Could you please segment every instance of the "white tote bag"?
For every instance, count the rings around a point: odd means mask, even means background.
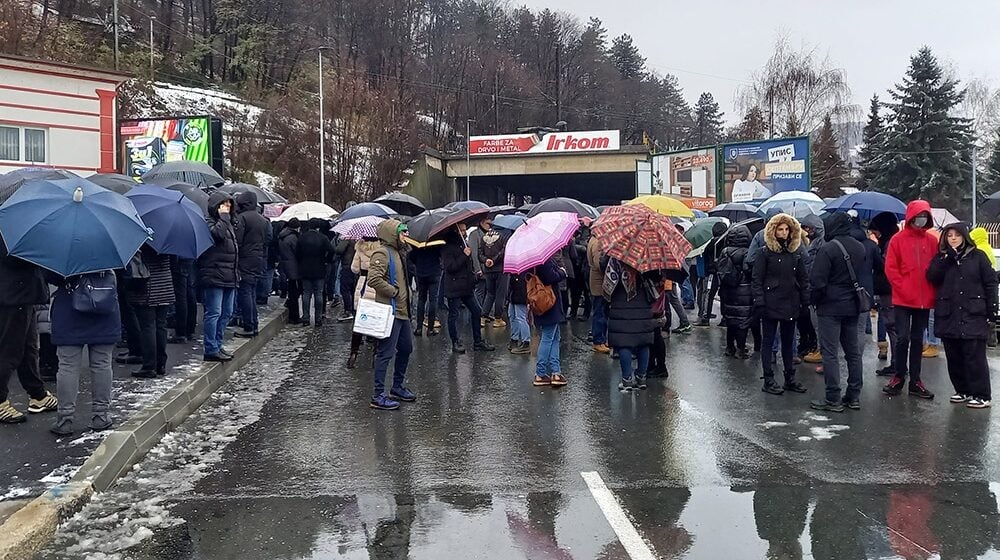
[[[392,305],[379,303],[373,300],[362,299],[357,302],[353,332],[379,339],[385,339],[390,336],[393,328],[395,311]]]

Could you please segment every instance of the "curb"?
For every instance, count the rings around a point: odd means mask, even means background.
[[[234,360],[203,368],[180,381],[151,404],[137,413],[108,436],[86,461],[69,482],[51,488],[10,516],[0,527],[0,560],[29,560],[52,539],[60,522],[72,516],[89,502],[94,493],[107,490],[169,432],[179,425],[220,387],[226,382],[233,373],[248,363],[262,347],[278,333],[287,321],[287,309],[281,308],[262,318],[262,326],[257,337],[250,339],[233,339],[229,346],[234,348]]]

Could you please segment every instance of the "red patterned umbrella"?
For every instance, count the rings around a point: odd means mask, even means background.
[[[592,234],[598,238],[605,253],[611,257],[617,259],[640,272],[647,272],[657,270],[681,270],[684,260],[693,247],[676,228],[669,217],[657,213],[642,205],[627,205],[608,208],[592,226]]]

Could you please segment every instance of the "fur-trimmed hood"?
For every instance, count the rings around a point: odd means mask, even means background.
[[[787,248],[787,252],[792,253],[796,252],[800,247],[802,240],[802,229],[798,220],[789,214],[784,213],[780,213],[770,219],[766,225],[764,231],[764,239],[767,246],[772,252],[782,252],[783,248],[776,237],[775,233],[777,228],[780,224],[786,224],[789,229],[789,242]]]

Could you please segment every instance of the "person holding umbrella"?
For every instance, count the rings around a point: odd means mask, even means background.
[[[204,291],[203,299],[204,313],[203,321],[204,337],[204,360],[212,362],[230,361],[233,356],[223,349],[225,330],[232,316],[236,291],[239,279],[238,266],[238,247],[231,219],[232,200],[228,194],[216,190],[209,198],[209,216],[207,220],[214,244],[198,258],[199,284]]]
[[[461,306],[464,305],[470,314],[474,350],[483,351],[492,351],[496,349],[482,338],[481,308],[474,294],[479,276],[474,268],[473,250],[465,243],[466,227],[464,223],[459,223],[444,236],[446,243],[442,250],[441,256],[444,279],[443,289],[448,302],[448,330],[452,343],[453,353],[463,354],[466,350],[461,341],[458,331],[458,323]]]
[[[654,342],[654,331],[660,327],[654,317],[653,304],[657,299],[666,295],[661,293],[652,293],[651,286],[663,287],[663,283],[656,278],[642,275],[633,268],[615,259],[610,260],[604,284],[605,293],[610,292],[607,298],[610,303],[608,315],[608,340],[610,347],[617,351],[622,373],[619,390],[646,389],[646,379],[650,358],[650,349]],[[633,356],[637,361],[637,369],[633,371]]]
[[[562,372],[560,357],[560,325],[566,319],[562,297],[558,285],[567,279],[567,270],[558,264],[554,254],[544,263],[534,269],[533,275],[536,282],[554,294],[554,304],[546,312],[534,314],[534,322],[540,331],[540,339],[533,383],[534,386],[544,386],[561,387],[567,385],[567,381]],[[528,278],[529,304],[531,303],[531,277]]]

